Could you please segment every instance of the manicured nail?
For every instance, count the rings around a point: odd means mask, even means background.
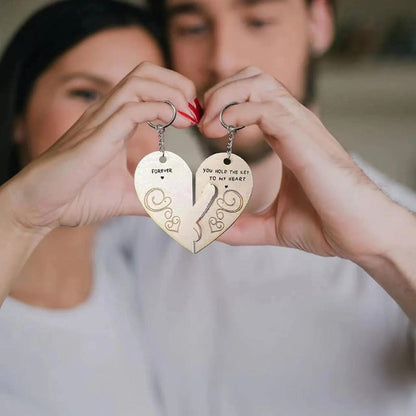
[[[202,116],[203,112],[202,106],[200,104],[197,98],[194,99],[194,104],[190,103],[188,103],[188,106],[189,108],[192,112],[194,116],[197,123],[199,123],[200,120]]]
[[[178,113],[185,118],[195,124],[197,123],[196,118],[193,116],[189,115],[186,113],[179,110],[178,109]]]
[[[204,111],[198,99],[199,98],[195,98],[194,102],[197,110],[197,112],[198,118],[197,116],[198,121],[200,121],[203,115]]]
[[[191,110],[194,115],[196,115],[196,106],[195,106],[191,103],[188,102],[188,106],[190,110]]]

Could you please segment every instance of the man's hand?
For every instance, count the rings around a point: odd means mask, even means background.
[[[390,265],[390,271],[400,268],[395,259],[391,258],[392,253],[400,253],[399,247],[406,242],[407,251],[416,263],[416,221],[414,216],[388,198],[363,172],[313,113],[299,103],[277,80],[255,68],[250,67],[219,84],[205,94],[205,114],[200,124],[201,131],[208,137],[222,137],[224,132],[217,119],[224,106],[233,101],[242,103],[227,109],[227,123],[234,125],[258,125],[267,141],[283,163],[282,180],[279,193],[275,201],[261,214],[244,214],[233,228],[223,235],[222,240],[230,244],[275,245],[296,248],[323,256],[337,256],[352,260],[368,270],[409,312],[416,319],[416,267],[410,259],[404,271],[397,273],[403,276],[385,276],[386,264]],[[401,282],[402,288],[410,289],[411,296],[405,299],[397,299],[396,290]]]

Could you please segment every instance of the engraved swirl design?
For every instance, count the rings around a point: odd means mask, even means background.
[[[167,230],[173,232],[179,232],[181,221],[180,216],[174,216],[172,208],[170,206],[172,202],[171,198],[165,195],[165,193],[162,189],[158,188],[152,188],[145,194],[144,201],[144,205],[147,210],[153,212],[162,212],[166,220],[167,220],[164,225]]]
[[[224,222],[222,221],[225,217],[225,213],[236,213],[242,209],[244,204],[243,202],[243,198],[240,193],[234,190],[228,190],[224,192],[223,197],[218,199],[216,202],[219,208],[216,211],[216,216],[210,217],[208,221],[212,233],[219,232],[223,230],[225,226]]]

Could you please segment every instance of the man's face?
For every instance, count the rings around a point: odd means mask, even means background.
[[[173,68],[194,81],[200,96],[208,89],[223,79],[248,66],[255,66],[272,75],[285,85],[296,98],[303,102],[305,94],[307,74],[311,51],[312,25],[311,9],[304,0],[167,0],[168,13],[170,17],[169,33]],[[264,147],[259,130],[253,127],[244,130],[239,134],[235,146],[236,153],[255,153]],[[315,0],[320,3],[325,0]]]

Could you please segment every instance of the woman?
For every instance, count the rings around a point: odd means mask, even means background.
[[[102,27],[54,58],[33,77],[24,105],[14,106],[8,135],[19,145],[21,162],[31,162],[0,189],[0,234],[8,238],[0,240],[1,297],[12,291],[0,315],[2,338],[0,354],[4,414],[151,414],[154,410],[148,379],[166,415],[181,415],[281,414],[305,413],[297,392],[314,391],[314,408],[321,409],[321,396],[334,387],[333,378],[328,376],[328,354],[332,374],[342,374],[337,393],[361,404],[362,390],[355,380],[363,380],[365,386],[376,384],[379,377],[380,346],[385,345],[384,332],[378,338],[369,330],[379,326],[381,314],[392,317],[387,338],[405,340],[408,321],[394,303],[355,264],[338,259],[325,260],[292,250],[269,248],[240,248],[212,245],[197,257],[185,252],[147,221],[135,218],[118,220],[97,231],[93,224],[117,215],[141,214],[128,169],[156,143],[146,144],[137,124],[158,118],[167,122],[171,116],[170,107],[160,102],[169,98],[182,113],[195,98],[194,85],[182,76],[149,63],[133,68],[143,58],[160,63],[154,43],[143,57],[143,32],[131,28],[130,11],[120,23]],[[414,218],[375,187],[313,114],[299,104],[274,78],[249,67],[214,87],[204,97],[205,114],[199,126],[208,136],[219,137],[225,133],[217,118],[221,109],[233,100],[244,103],[229,109],[226,120],[233,125],[257,124],[285,167],[278,199],[261,215],[247,215],[226,238],[236,244],[264,244],[296,247],[317,254],[350,258],[367,268],[411,316],[416,316],[412,291],[397,290],[397,281],[411,283],[412,250],[406,252],[408,263],[399,258],[402,269],[383,267],[384,259],[377,256],[401,235],[397,230],[414,230]],[[369,398],[387,409],[391,391],[378,390]],[[97,96],[98,85],[112,90],[88,108],[90,98]],[[332,413],[341,414],[349,409],[336,399]],[[353,319],[340,326],[333,317],[340,313]],[[186,117],[176,119],[175,127],[185,128],[191,124]],[[379,227],[385,218],[398,218],[393,227]],[[66,4],[111,4],[101,1],[59,3]],[[364,348],[357,349],[351,334],[356,334]],[[355,296],[354,286],[370,296]],[[56,14],[53,27],[64,26]],[[73,127],[58,140],[61,134],[81,115]],[[23,64],[32,74],[31,59]],[[42,45],[50,46],[54,31]],[[76,22],[82,15],[71,15],[70,21]],[[299,402],[301,411],[289,411]],[[146,374],[143,362],[152,363]],[[114,86],[127,70],[130,74]],[[345,362],[356,362],[345,371]],[[16,84],[25,86],[26,76]],[[145,332],[145,344],[138,336]],[[372,296],[378,301],[369,307]],[[13,97],[26,97],[20,92]]]
[[[0,74],[2,78],[1,123],[1,183],[5,182],[33,159],[56,166],[46,174],[57,179],[50,182],[50,199],[40,194],[36,196],[52,209],[49,218],[42,218],[53,228],[59,224],[66,227],[48,232],[24,266],[18,272],[0,316],[0,393],[1,413],[7,415],[156,414],[141,344],[139,323],[133,293],[121,252],[115,253],[111,264],[117,272],[112,279],[100,259],[110,247],[104,247],[96,223],[115,215],[140,213],[131,173],[140,158],[157,147],[155,132],[146,125],[136,128],[136,124],[159,118],[169,120],[172,114],[168,105],[158,102],[168,99],[184,111],[195,94],[191,83],[178,75],[148,63],[135,68],[141,62],[146,61],[161,65],[163,61],[151,16],[132,6],[110,1],[64,1],[48,6],[29,19],[16,35],[7,49],[0,64]],[[23,171],[10,182],[21,179],[24,193],[33,191],[37,177]],[[14,200],[14,212],[27,209],[28,200]],[[86,195],[98,208],[78,209]],[[92,169],[88,182],[78,176],[79,171]],[[79,152],[82,156],[75,165],[66,158]],[[63,177],[73,185],[63,192],[60,183]],[[91,108],[70,131],[57,141],[87,109]],[[175,127],[189,127],[189,121],[177,119]],[[98,165],[92,161],[92,153],[99,153]],[[62,218],[55,217],[52,211],[65,213]],[[83,141],[88,135],[90,145],[85,147]],[[1,286],[2,298],[8,288]],[[69,192],[74,196],[63,203]],[[130,71],[130,77],[117,84]],[[120,250],[114,240],[113,251]],[[33,229],[34,235],[40,236],[37,229]],[[163,84],[168,78],[170,86]],[[5,273],[8,265],[2,265]]]

